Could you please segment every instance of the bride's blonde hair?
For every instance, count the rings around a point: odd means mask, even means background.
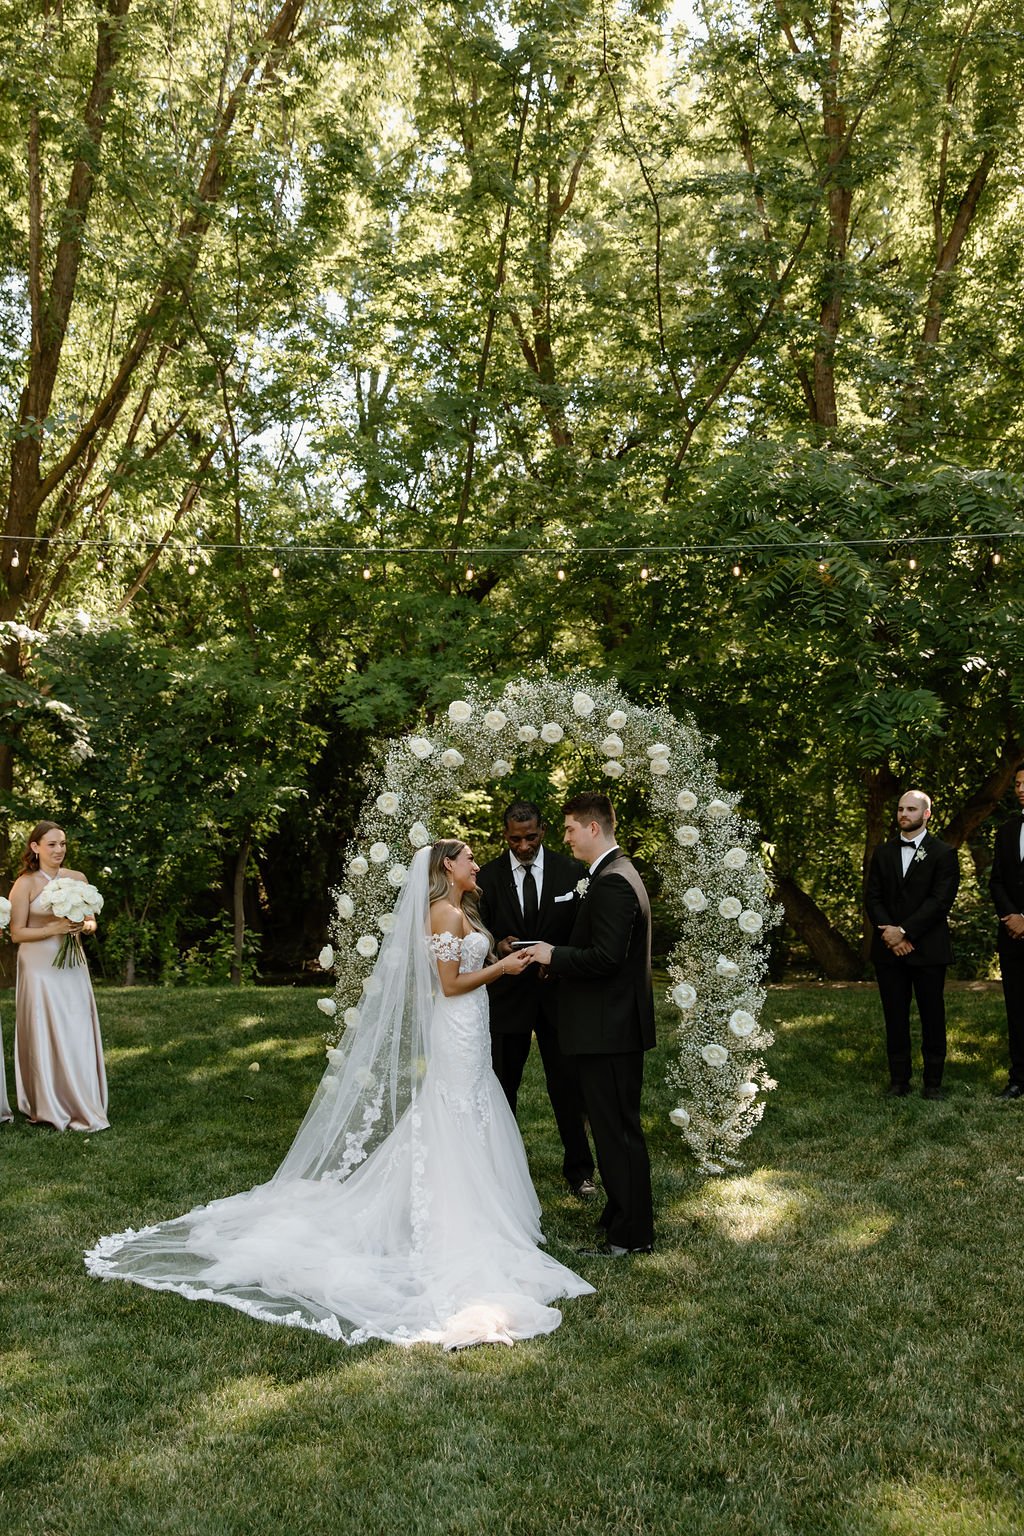
[[[464,892],[459,902],[453,902],[453,895],[445,865],[445,859],[455,860],[468,846],[465,842],[455,839],[441,839],[431,846],[428,868],[428,900],[431,905],[437,901],[446,900],[460,906],[471,929],[486,935],[489,947],[489,955],[493,958],[494,940],[480,917],[478,898],[474,893]]]

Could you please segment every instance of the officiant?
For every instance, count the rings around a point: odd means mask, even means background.
[[[585,1200],[595,1196],[594,1157],[588,1140],[583,1104],[574,1064],[559,1048],[556,1024],[556,983],[535,965],[520,976],[492,983],[488,988],[493,1069],[515,1114],[518,1094],[534,1035],[538,1042],[548,1094],[564,1150],[563,1174],[573,1194]],[[499,956],[508,954],[514,941],[531,939],[564,945],[572,929],[579,901],[577,885],[588,872],[580,862],[544,847],[545,826],[540,809],[532,802],[518,799],[507,807],[503,816],[503,834],[508,850],[482,867],[477,875],[481,917],[494,938]]]

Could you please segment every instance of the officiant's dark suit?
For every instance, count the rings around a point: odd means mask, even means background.
[[[902,835],[876,847],[871,859],[866,890],[866,908],[874,930],[871,949],[885,1022],[891,1093],[902,1095],[908,1091],[912,1073],[910,1009],[912,995],[916,1000],[921,1021],[924,1095],[939,1098],[946,1054],[945,975],[953,955],[947,919],[959,887],[959,863],[955,850],[923,829],[931,810],[928,798],[915,792],[901,800],[898,815]],[[904,812],[905,801],[917,799],[925,808],[915,826]],[[884,929],[896,940],[896,949],[885,941]],[[908,840],[915,842],[914,848],[903,851]]]
[[[996,833],[993,862],[990,875],[990,890],[1000,922],[997,944],[1007,1018],[1010,1066],[1009,1083],[1002,1096],[1009,1098],[1024,1097],[1024,937],[1014,935],[1013,929],[1022,927],[1024,909],[1024,860],[1022,856],[1022,817],[1014,816],[1000,827]],[[1018,771],[1015,786],[1019,801],[1024,805],[1024,771]],[[1015,916],[1022,921],[1012,922]]]
[[[592,1184],[595,1162],[586,1133],[584,1106],[574,1064],[563,1055],[558,1042],[556,984],[533,965],[519,975],[495,981],[488,987],[492,1065],[515,1115],[520,1085],[534,1034],[538,1042],[548,1093],[564,1150],[563,1173],[571,1189],[577,1192]],[[540,888],[523,913],[522,876],[516,877],[518,861],[511,850],[484,865],[477,874],[481,917],[497,943],[509,936],[558,944],[567,942],[579,903],[576,885],[588,873],[584,864],[544,847]]]
[[[655,1023],[651,967],[651,915],[647,892],[632,862],[616,847],[603,854],[593,868],[567,944],[554,948],[549,969],[558,978],[559,1038],[564,1053],[575,1058],[607,1200],[601,1221],[609,1244],[624,1250],[646,1250],[653,1243],[653,1217],[649,1158],[641,1124],[641,1104],[644,1052],[655,1045]]]

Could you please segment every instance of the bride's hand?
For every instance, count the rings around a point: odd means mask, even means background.
[[[532,952],[528,950],[515,950],[502,960],[502,974],[519,974],[532,962],[533,958]]]

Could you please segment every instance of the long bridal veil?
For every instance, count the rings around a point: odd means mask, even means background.
[[[550,1299],[588,1293],[593,1287],[540,1250],[540,1212],[514,1118],[490,1069],[484,988],[447,999],[441,990],[429,931],[429,847],[417,852],[357,1012],[325,1071],[291,1147],[270,1182],[157,1225],[104,1237],[85,1257],[90,1273],[235,1307],[262,1320],[309,1328],[352,1344],[377,1337],[405,1344],[423,1340],[454,1346],[492,1340],[504,1342],[550,1331],[561,1321]],[[487,941],[473,934],[462,966],[483,961]]]

